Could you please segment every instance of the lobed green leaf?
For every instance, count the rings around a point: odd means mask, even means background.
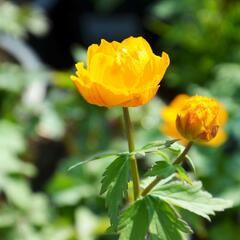
[[[151,236],[151,239],[162,240],[187,240],[182,233],[192,233],[192,231],[188,225],[181,218],[171,206],[167,203],[156,197],[152,196],[147,196],[141,199],[140,199],[135,202],[124,211],[121,215],[119,227],[120,235],[120,240],[142,240],[146,239],[146,235]]]
[[[202,186],[201,182],[195,182],[191,185],[187,184],[183,184],[182,182],[176,181],[157,187],[151,194],[168,203],[173,205],[187,210],[203,217],[210,220],[209,215],[214,215],[216,211],[222,211],[226,208],[231,207],[231,203],[232,202],[217,198],[213,198],[211,194],[207,192],[202,190]]]
[[[181,218],[171,206],[165,202],[160,200],[160,199],[151,196],[150,199],[154,208],[155,214],[152,221],[150,228],[151,235],[152,235],[156,238],[154,239],[163,240],[176,240],[174,239],[182,240],[187,239],[183,233],[192,233],[191,229],[186,222],[181,219]]]
[[[172,144],[179,140],[175,139],[177,140],[158,141],[154,141],[156,142],[149,143],[140,149],[135,151],[131,153],[127,152],[123,152],[115,153],[110,152],[97,154],[91,157],[86,160],[80,162],[72,166],[68,169],[69,171],[77,167],[82,165],[93,161],[106,159],[111,158],[114,160],[115,159],[121,156],[128,156],[132,154],[135,155],[139,154],[145,156],[145,154],[150,153],[156,153],[162,156],[166,161],[167,156],[163,153],[160,150],[168,148],[171,148]],[[174,146],[173,149],[175,149]]]
[[[149,209],[148,202],[145,200],[148,198],[143,198],[135,202],[123,212],[120,218],[119,228],[120,232],[120,235],[119,240],[144,240],[148,230],[152,217],[153,212]]]
[[[108,207],[108,211],[113,228],[116,229],[116,228],[118,221],[118,216],[119,208],[122,202],[123,197],[124,197],[128,187],[129,169],[129,159],[128,155],[122,155],[113,161],[107,168],[103,175],[102,184],[102,186],[100,192],[102,194],[107,191],[106,200],[106,204]]]

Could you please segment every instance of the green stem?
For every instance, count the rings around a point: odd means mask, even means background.
[[[134,193],[134,200],[135,200],[139,197],[140,189],[140,184],[138,168],[137,163],[135,156],[136,155],[131,155],[130,158],[131,173],[132,177]],[[125,108],[124,106],[123,111],[124,119],[127,136],[128,142],[129,153],[131,153],[135,151],[134,141],[133,136],[133,128],[131,122],[129,113],[128,108]]]
[[[147,187],[143,190],[141,195],[144,196],[146,196],[156,185],[160,182],[162,178],[159,176],[157,176]]]
[[[187,145],[184,150],[173,163],[175,165],[182,163],[185,159],[186,154],[188,153],[190,149],[193,144],[194,143],[190,141]]]
[[[187,154],[191,147],[193,143],[194,142],[189,142],[182,153],[181,153],[173,163],[173,165],[181,164],[185,159],[186,154]],[[143,190],[141,195],[144,196],[148,194],[161,180],[162,178],[159,176],[158,176]]]

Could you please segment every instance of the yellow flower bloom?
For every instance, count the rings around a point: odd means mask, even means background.
[[[210,98],[197,96],[193,97],[184,94],[180,94],[167,106],[161,112],[163,120],[163,123],[161,127],[161,131],[168,135],[176,138],[181,139],[182,143],[186,144],[189,140],[205,144],[212,146],[217,146],[222,144],[226,140],[227,136],[223,129],[223,125],[226,123],[228,115],[223,105]],[[176,126],[176,120],[178,114],[180,119],[178,120],[181,125],[179,131]],[[214,137],[213,137],[215,129],[219,129]],[[183,121],[183,124],[179,121]]]
[[[120,42],[108,42],[102,39],[100,45],[94,44],[89,47],[87,53],[87,67],[85,68],[83,63],[77,63],[76,66],[77,69],[76,76],[71,76],[71,78],[80,93],[85,99],[88,102],[95,105],[108,107],[117,106],[130,107],[142,105],[150,101],[155,95],[159,87],[159,84],[170,62],[167,54],[163,52],[162,57],[155,55],[146,40],[141,37],[130,37]]]

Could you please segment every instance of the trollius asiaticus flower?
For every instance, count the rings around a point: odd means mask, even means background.
[[[176,124],[176,119],[178,112],[180,112],[184,104],[191,96],[184,94],[179,94],[167,105],[163,108],[161,109],[160,113],[163,121],[162,122],[160,128],[161,131],[167,135],[181,140],[181,141],[185,146],[188,142],[188,140],[183,137],[179,132],[177,129]],[[216,147],[222,144],[226,141],[227,137],[227,135],[225,131],[224,130],[224,126],[226,123],[228,118],[228,114],[226,109],[223,104],[224,103],[218,102],[220,107],[219,116],[218,115],[219,121],[219,127],[217,135],[211,140],[207,142],[200,142],[209,146]]]
[[[197,142],[201,143],[208,142],[215,138],[218,132],[220,125],[220,113],[221,108],[219,103],[215,100],[211,98],[202,96],[193,96],[186,100],[181,109],[177,114],[176,125],[177,129],[184,138],[188,140],[193,142]]]
[[[76,64],[76,75],[71,77],[78,90],[85,100],[91,104],[108,107],[118,106],[127,107],[132,107],[145,104],[151,100],[155,95],[159,87],[160,82],[162,79],[169,64],[169,57],[164,51],[161,57],[154,54],[146,40],[141,37],[130,37],[120,42],[108,42],[102,39],[100,45],[92,44],[87,51],[87,64],[86,68],[82,62]]]

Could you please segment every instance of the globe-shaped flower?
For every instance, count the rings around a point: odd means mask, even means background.
[[[161,111],[160,113],[163,121],[160,127],[160,130],[165,134],[178,139],[181,139],[181,143],[185,145],[190,141],[186,139],[182,137],[182,136],[177,129],[176,124],[176,119],[178,112],[180,112],[184,104],[191,96],[184,94],[179,94],[171,101],[169,105],[165,106]],[[224,106],[221,102],[218,102],[220,107],[219,116],[218,115],[219,120],[219,124],[220,124],[217,135],[211,140],[207,142],[202,142],[200,143],[205,144],[211,146],[216,147],[222,144],[226,141],[227,135],[225,131],[224,130],[224,124],[227,122],[228,114]]]
[[[161,57],[154,54],[146,40],[141,37],[130,37],[120,42],[108,42],[102,39],[100,45],[94,44],[89,47],[87,53],[87,67],[85,68],[83,63],[77,63],[76,66],[77,69],[76,76],[70,76],[80,93],[87,102],[100,106],[111,107],[115,106],[130,107],[142,105],[150,101],[155,95],[159,87],[159,85],[169,64],[169,58],[167,54],[163,52]]]
[[[208,97],[198,96],[194,96],[186,100],[181,109],[177,114],[176,125],[177,129],[184,138],[190,141],[203,143],[211,140],[217,136],[218,130],[220,126],[220,117],[219,115],[220,111],[220,107],[219,103],[215,100]]]

